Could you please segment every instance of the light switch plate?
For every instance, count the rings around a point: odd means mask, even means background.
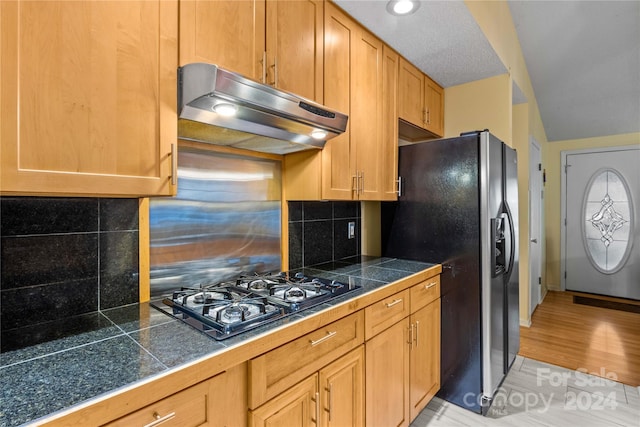
[[[352,239],[355,238],[355,222],[348,222],[348,239]]]

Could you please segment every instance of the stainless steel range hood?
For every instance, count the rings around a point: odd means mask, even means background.
[[[348,117],[314,102],[254,81],[232,72],[222,69],[215,65],[202,63],[194,63],[178,68],[178,138],[265,152],[279,154],[285,154],[308,149],[321,149],[329,139],[339,135],[346,130]]]

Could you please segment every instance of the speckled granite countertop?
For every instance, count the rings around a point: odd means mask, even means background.
[[[433,266],[433,264],[387,258],[359,257],[298,270],[310,276],[317,276],[363,286],[362,288],[318,306],[223,341],[217,341],[152,307],[147,303],[136,304],[85,315],[78,318],[78,322],[86,322],[90,331],[27,348],[0,354],[0,426],[19,426],[117,390],[134,383],[174,369],[194,360],[221,352],[230,347],[240,345],[251,337],[267,333],[271,330],[370,292]]]

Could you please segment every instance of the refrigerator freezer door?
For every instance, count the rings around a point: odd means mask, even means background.
[[[483,407],[488,409],[494,394],[504,377],[505,371],[504,367],[505,335],[504,327],[505,305],[504,267],[497,275],[495,269],[496,261],[491,259],[492,256],[501,256],[495,248],[505,246],[495,239],[505,239],[504,232],[505,226],[502,213],[503,199],[503,143],[486,131],[480,134],[480,209],[482,258],[481,279],[482,323]]]
[[[480,301],[480,258],[479,171],[478,167],[479,149],[478,135],[432,141],[403,146],[399,150],[399,173],[403,180],[403,193],[397,202],[383,202],[381,206],[382,240],[383,256],[397,257],[428,262],[437,262],[443,265],[441,277],[441,332],[443,339],[441,349],[441,386],[438,397],[476,412],[481,412],[480,399],[482,392]]]
[[[517,152],[509,147],[504,146],[505,204],[511,226],[508,228],[513,235],[506,238],[509,243],[507,259],[509,263],[509,268],[506,274],[506,296],[507,300],[505,346],[507,353],[505,359],[505,374],[513,363],[516,355],[519,350],[520,339],[519,328],[519,252],[518,193],[517,170]]]

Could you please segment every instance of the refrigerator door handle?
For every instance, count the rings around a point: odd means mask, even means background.
[[[504,210],[506,214],[509,227],[510,235],[510,244],[509,259],[508,263],[505,273],[507,282],[510,278],[513,266],[514,266],[516,249],[515,247],[516,241],[515,230],[513,218],[511,211],[507,202],[505,200],[504,205]]]
[[[491,267],[490,265],[491,279],[499,276],[505,274],[507,263],[505,256],[505,248],[504,225],[505,222],[503,216],[505,214],[500,214],[498,217],[490,219],[490,238],[491,244],[490,249]]]

